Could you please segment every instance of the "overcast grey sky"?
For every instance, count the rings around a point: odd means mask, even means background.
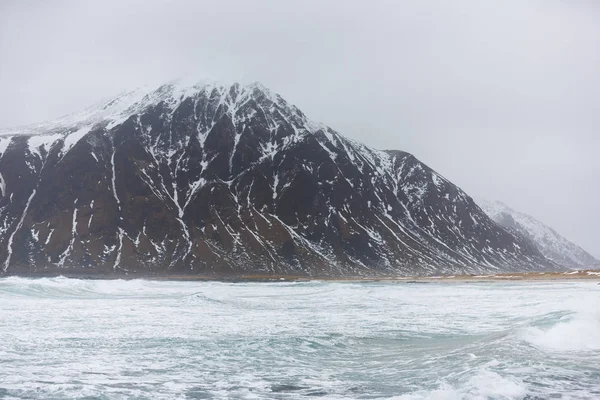
[[[80,109],[124,90],[185,75],[245,82],[260,81],[296,105],[313,119],[326,123],[343,134],[377,148],[408,150],[472,195],[502,201],[516,209],[534,215],[600,258],[600,3],[592,0],[352,1],[271,1],[81,0],[63,1],[1,0],[0,5],[0,128],[51,119]]]

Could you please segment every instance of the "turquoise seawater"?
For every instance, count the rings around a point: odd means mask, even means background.
[[[0,278],[0,399],[286,399],[309,398],[348,399],[600,399],[600,287],[595,282],[503,283],[357,283],[311,282],[243,283],[100,280]]]

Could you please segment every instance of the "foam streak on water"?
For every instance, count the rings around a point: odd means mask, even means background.
[[[600,399],[600,287],[592,283],[446,283],[442,284],[305,282],[301,283],[243,283],[131,281],[89,281],[60,278],[31,280],[19,278],[0,279],[0,398],[33,399],[89,398],[108,399],[263,398],[276,399],[308,398],[415,399]]]

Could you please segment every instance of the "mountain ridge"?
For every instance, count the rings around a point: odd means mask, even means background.
[[[195,85],[162,84],[158,89],[118,98],[96,113],[92,110],[52,123],[35,125],[34,129],[17,128],[0,134],[0,223],[0,242],[8,248],[0,254],[4,273],[75,270],[97,273],[243,273],[302,274],[312,276],[393,274],[478,273],[483,271],[544,270],[558,268],[527,242],[502,229],[487,217],[466,193],[408,153],[398,150],[379,151],[344,137],[324,124],[314,123],[296,107],[258,83],[248,85],[203,83]]]
[[[506,229],[513,230],[516,234],[521,235],[532,242],[546,257],[568,268],[575,269],[592,267],[600,265],[600,261],[581,247],[565,238],[552,228],[535,218],[527,214],[515,210],[500,201],[489,201],[482,199],[477,199],[477,202],[490,217],[499,224]]]

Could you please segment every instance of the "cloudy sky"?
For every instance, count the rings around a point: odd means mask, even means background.
[[[377,148],[408,150],[474,196],[497,200],[537,217],[600,258],[600,3],[592,0],[524,0],[304,1],[212,1],[140,0],[64,1],[0,0],[0,128],[51,119],[78,110],[127,89],[168,80],[183,75],[245,82],[260,81],[317,120],[322,121],[345,135]]]

